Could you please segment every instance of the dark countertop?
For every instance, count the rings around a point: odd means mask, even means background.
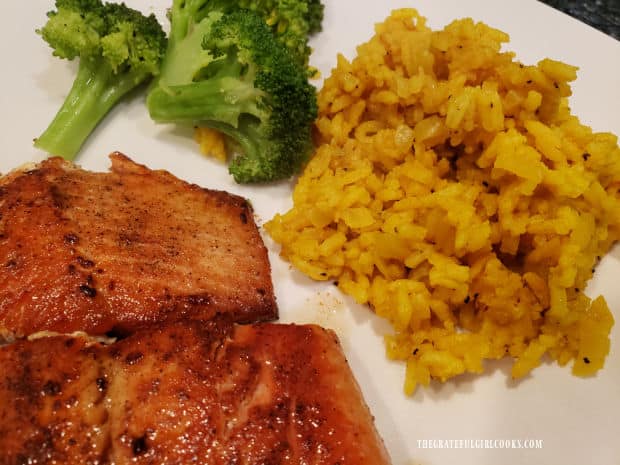
[[[613,37],[620,41],[620,0],[583,0],[579,1],[575,0],[541,0],[542,2],[568,14],[593,27]]]

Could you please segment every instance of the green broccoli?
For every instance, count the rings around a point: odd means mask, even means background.
[[[278,40],[284,44],[298,62],[307,65],[311,50],[308,44],[308,40],[311,35],[321,30],[322,24],[324,7],[320,0],[203,0],[198,2],[189,0],[190,5],[174,6],[169,12],[169,17],[174,13],[178,23],[184,23],[190,15],[194,24],[199,23],[208,13],[217,11],[227,14],[239,9],[251,10],[263,18]],[[309,69],[309,74],[315,73],[313,69]]]
[[[320,0],[309,0],[307,3],[307,9],[305,17],[308,24],[308,34],[311,35],[320,32],[322,29],[322,24],[324,16],[324,6]]]
[[[59,155],[70,160],[74,158],[89,135],[112,107],[131,90],[158,74],[161,61],[166,49],[166,35],[154,15],[146,16],[124,4],[104,3],[100,0],[55,0],[56,10],[48,12],[48,22],[36,32],[53,48],[53,55],[70,60],[79,57],[78,71],[69,93],[55,117],[43,134],[35,140],[35,146],[54,155]]]
[[[277,39],[288,47],[292,54],[299,62],[307,65],[311,50],[308,44],[309,36],[321,30],[322,24],[324,7],[320,0],[236,0],[238,7],[252,10],[264,17]],[[309,71],[313,73],[314,69]]]
[[[262,17],[251,11],[240,9],[225,12],[213,8],[214,3],[207,0],[174,0],[170,14],[171,26],[168,47],[159,75],[148,93],[147,104],[150,114],[154,121],[203,125],[221,131],[236,143],[240,152],[230,163],[229,170],[238,183],[273,181],[289,177],[297,171],[307,159],[312,149],[312,126],[317,114],[316,90],[308,81],[305,66],[294,59],[288,49],[276,39]]]

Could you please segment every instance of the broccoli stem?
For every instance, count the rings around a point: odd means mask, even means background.
[[[265,116],[265,109],[258,103],[264,92],[254,86],[252,80],[246,82],[230,76],[218,76],[205,81],[194,82],[189,85],[173,86],[168,88],[158,87],[152,89],[147,99],[147,103],[151,117],[158,122],[185,122],[189,124],[196,124],[209,127],[225,134],[237,142],[245,154],[251,154],[253,158],[257,158],[261,149],[261,141],[264,137],[257,134],[256,127]]]
[[[263,112],[257,106],[257,99],[264,93],[255,87],[251,81],[246,83],[234,77],[219,77],[205,81],[195,82],[189,85],[172,86],[168,88],[154,88],[148,96],[147,103],[152,118],[159,122],[173,122],[186,121],[190,123],[208,120],[214,120],[219,121],[234,128],[238,126],[240,114],[248,114],[260,118]]]
[[[139,78],[131,73],[119,74],[114,74],[111,68],[101,59],[90,59],[85,57],[80,60],[77,74],[70,91],[54,119],[43,133],[35,141],[35,146],[53,155],[57,155],[72,161],[89,135],[108,112],[117,102],[139,82]]]

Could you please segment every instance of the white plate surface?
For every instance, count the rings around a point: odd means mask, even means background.
[[[316,322],[336,329],[352,366],[395,465],[494,464],[620,464],[620,323],[612,330],[612,348],[605,368],[596,377],[582,379],[571,376],[570,369],[546,362],[520,383],[509,382],[510,362],[491,362],[484,376],[464,376],[445,384],[433,384],[407,399],[402,392],[404,366],[386,360],[381,337],[390,327],[329,284],[312,282],[280,259],[275,244],[266,236],[282,321]],[[548,56],[580,67],[570,102],[574,113],[597,131],[609,131],[620,135],[620,42],[536,1],[456,0],[326,0],[324,31],[311,42],[315,50],[311,61],[326,77],[335,64],[338,51],[352,59],[356,45],[371,38],[374,24],[385,19],[394,7],[414,7],[427,18],[431,27],[439,29],[454,19],[468,16],[509,33],[512,39],[507,49],[515,51],[519,60],[530,65]],[[72,83],[75,64],[53,58],[48,47],[33,30],[45,23],[45,12],[52,8],[52,0],[3,2],[0,18],[0,49],[3,62],[0,97],[0,172],[4,173],[22,163],[41,159],[44,155],[32,147],[31,141],[48,125]],[[150,122],[141,94],[116,108],[91,136],[77,161],[85,168],[100,171],[108,170],[107,154],[117,149],[152,168],[165,169],[181,178],[211,188],[223,189],[251,198],[260,224],[291,207],[292,182],[260,187],[240,187],[231,180],[224,165],[200,155],[190,133]],[[616,247],[600,264],[588,290],[590,296],[604,294],[616,319],[620,321],[620,247]],[[500,446],[495,440],[513,441],[530,439],[542,441],[542,448],[440,448],[438,440],[473,441],[477,445]],[[162,21],[170,0],[127,0],[127,4],[146,12],[154,12]]]

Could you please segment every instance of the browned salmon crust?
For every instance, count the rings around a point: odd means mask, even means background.
[[[33,341],[20,341],[0,348],[0,465],[61,463],[66,465],[91,464],[103,464],[102,458],[109,452],[109,433],[108,418],[104,397],[106,378],[101,360],[100,348],[90,346],[86,338],[52,337]]]
[[[350,370],[334,333],[313,325],[283,325],[267,323],[243,326],[230,324],[217,319],[209,322],[178,322],[144,330],[109,346],[85,342],[80,337],[58,336],[16,343],[0,348],[0,438],[1,464],[39,463],[190,464],[331,464],[389,464],[389,459],[358,386]]]
[[[0,334],[20,336],[43,330],[62,332],[84,331],[90,334],[101,334],[111,331],[126,333],[155,322],[190,318],[209,319],[217,312],[230,313],[237,322],[250,322],[274,319],[277,313],[267,252],[254,221],[251,208],[245,199],[225,192],[205,189],[187,183],[164,171],[152,171],[119,153],[113,153],[110,173],[95,173],[83,170],[59,158],[47,159],[32,169],[13,172],[0,180]]]

